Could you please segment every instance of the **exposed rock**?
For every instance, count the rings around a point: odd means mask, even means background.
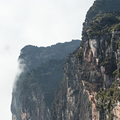
[[[105,120],[120,119],[118,113],[119,115],[119,109],[118,111],[119,106],[113,106],[116,101],[116,99],[119,100],[119,97],[115,97],[117,91],[119,96],[119,87],[116,88],[115,82],[116,78],[120,77],[119,72],[120,64],[118,63],[120,59],[119,46],[120,46],[119,42],[120,38],[119,31],[118,27],[120,22],[119,15],[120,17],[120,12],[115,12],[118,9],[117,3],[120,3],[120,1],[106,0],[96,0],[94,4],[88,12],[86,20],[84,24],[82,41],[79,49],[75,51],[66,58],[64,68],[64,76],[65,78],[64,85],[57,91],[55,96],[55,100],[53,104],[53,115],[52,119],[55,120],[91,120]],[[106,10],[105,6],[101,3],[104,3],[111,6],[111,8]],[[102,9],[94,6],[98,4],[104,8]],[[62,93],[61,89],[65,88],[66,92]],[[63,95],[66,96],[65,98],[59,97]],[[63,106],[59,108],[55,105]],[[96,9],[92,12],[93,7]],[[90,12],[91,12],[91,16],[89,16]],[[64,118],[61,118],[63,114]],[[113,7],[112,3],[115,5]],[[113,13],[109,11],[114,11]],[[57,96],[60,92],[61,94]],[[78,97],[81,95],[83,97]],[[92,14],[94,12],[96,14]],[[104,13],[108,12],[110,13]],[[86,95],[86,99],[85,96],[83,96]],[[114,112],[117,111],[117,113]]]
[[[115,120],[120,120],[120,102],[118,100],[113,106],[112,114],[115,116],[114,119]]]
[[[63,73],[62,71],[64,58],[71,52],[77,48],[79,46],[80,42],[79,40],[72,40],[71,42],[61,43],[56,44],[49,47],[38,47],[30,45],[26,46],[22,48],[21,53],[19,57],[21,67],[24,66],[24,70],[20,75],[17,80],[15,88],[13,89],[12,98],[11,110],[12,112],[12,120],[50,120],[51,116],[51,105],[53,101],[54,97],[54,93],[58,87],[63,77]]]
[[[39,64],[44,61],[49,60],[52,58],[59,58],[63,57],[62,54],[67,50],[60,47],[60,51],[53,52],[52,50],[47,51],[42,48],[37,53],[37,48],[34,52],[32,46],[27,46],[22,49],[21,58],[25,60],[26,68],[24,69],[30,72],[21,79],[18,80],[17,85],[17,90],[13,94],[12,106],[13,118],[15,120],[69,120],[120,120],[120,66],[120,6],[120,0],[96,0],[86,15],[86,19],[83,25],[82,40],[80,46],[73,52],[67,56],[65,60],[63,69],[64,73],[64,78],[59,86],[60,81],[57,85],[58,89],[57,88],[52,91],[52,95],[50,93],[51,89],[56,82],[50,81],[48,80],[45,84],[43,78],[51,73],[49,71],[42,73],[37,72],[42,70],[39,67],[30,71],[31,69],[36,67]],[[53,99],[48,103],[50,97],[55,93],[54,101],[53,103]],[[16,103],[19,99],[20,96],[20,102]],[[58,62],[57,65],[63,65]],[[54,69],[53,73],[58,70]],[[45,87],[47,83],[48,87]],[[30,52],[32,54],[27,54]],[[52,103],[52,108],[50,107]],[[54,68],[53,66],[50,68]],[[44,98],[47,97],[47,99]]]

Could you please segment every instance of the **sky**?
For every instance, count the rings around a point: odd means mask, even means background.
[[[94,0],[0,0],[0,66],[1,70],[0,79],[0,93],[1,97],[0,102],[0,119],[3,120],[12,120],[10,109],[11,100],[12,94],[12,87],[18,73],[19,73],[18,68],[18,64],[17,59],[20,53],[20,49],[27,45],[44,46],[48,46],[61,42],[71,41],[73,39],[81,39],[82,24],[85,18],[86,13],[92,4],[93,4]]]

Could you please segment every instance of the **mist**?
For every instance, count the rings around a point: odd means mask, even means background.
[[[0,60],[1,73],[0,78],[0,93],[1,97],[0,102],[0,106],[1,106],[0,110],[1,116],[0,114],[0,119],[10,120],[11,118],[10,107],[12,96],[11,92],[12,93],[13,80],[14,82],[15,78],[19,71],[18,70],[18,65],[16,57],[19,54],[13,54],[9,52],[8,54],[0,54],[1,57]]]
[[[59,42],[71,41],[73,39],[81,39],[82,24],[85,18],[86,13],[89,8],[93,3],[94,0],[60,0],[55,1],[55,0],[21,0],[3,0],[5,1],[0,1],[0,66],[1,70],[0,79],[0,93],[1,97],[0,102],[0,119],[3,120],[10,120],[12,119],[10,109],[13,85],[15,83],[16,77],[20,73],[19,68],[19,66],[17,60],[20,53],[20,49],[29,44],[37,46],[49,46],[53,44],[55,44]]]

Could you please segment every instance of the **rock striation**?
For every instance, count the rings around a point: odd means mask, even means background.
[[[37,52],[37,50],[33,52],[32,46],[28,46],[22,49],[22,51],[20,58],[24,59],[25,69],[26,72],[23,72],[20,76],[17,82],[17,87],[13,95],[12,106],[13,120],[76,120],[120,120],[120,6],[120,0],[96,0],[93,5],[88,11],[86,17],[84,24],[83,22],[82,40],[79,47],[75,50],[70,52],[64,60],[59,56],[62,55],[68,49],[64,49],[65,51],[59,52],[63,49],[63,47],[57,54],[58,59],[56,61],[56,54],[52,51],[46,56],[47,50],[41,53],[42,49]],[[56,70],[62,65],[63,61],[64,61],[63,74]],[[39,62],[45,60],[49,60],[43,64]],[[53,60],[50,59],[55,57],[55,59]],[[25,48],[25,52],[22,52]],[[49,65],[51,67],[45,67]],[[56,80],[60,82],[56,83]],[[40,65],[38,67],[38,62]],[[47,77],[47,79],[44,78]]]
[[[61,85],[56,93],[52,111],[52,120],[120,120],[120,112],[119,108],[120,94],[119,87],[120,67],[119,63],[120,57],[120,25],[120,8],[117,6],[120,5],[120,0],[96,0],[93,5],[89,10],[86,15],[86,19],[83,25],[82,40],[79,48],[75,50],[72,54],[68,55],[65,61],[64,68],[64,77],[65,79]]]

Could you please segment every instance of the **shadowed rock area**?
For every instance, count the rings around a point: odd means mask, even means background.
[[[51,106],[53,102],[54,98],[54,94],[60,83],[63,78],[63,64],[64,60],[67,55],[78,47],[80,43],[80,40],[72,40],[71,42],[59,43],[58,44],[47,47],[35,47],[37,46],[28,45],[21,49],[21,53],[18,60],[20,61],[20,66],[24,66],[23,72],[20,74],[16,82],[15,87],[13,90],[12,97],[11,112],[12,110],[12,120],[49,120],[51,115]]]
[[[86,19],[83,25],[82,40],[79,48],[75,50],[72,54],[69,54],[65,60],[64,67],[64,80],[61,84],[56,93],[54,101],[52,108],[52,120],[120,120],[120,108],[119,104],[120,98],[120,93],[119,89],[120,83],[120,72],[119,68],[120,58],[120,7],[119,9],[120,1],[118,0],[96,0],[93,5],[89,10],[86,15]]]
[[[66,54],[63,58],[62,56],[69,47],[64,44],[65,46],[59,48],[59,44],[55,45],[57,46],[56,49],[50,49],[47,51],[40,52],[43,48],[39,51],[37,49],[33,52],[33,46],[27,46],[21,50],[20,58],[24,60],[24,64],[26,65],[25,70],[20,76],[16,84],[17,88],[15,92],[13,92],[12,109],[13,116],[13,120],[77,120],[120,120],[120,6],[120,0],[96,0],[87,12],[85,22],[83,23],[82,40],[78,48],[76,46],[76,50],[72,50]],[[61,67],[63,63],[64,60],[63,71]],[[62,70],[58,71],[59,67]],[[42,63],[39,61],[45,61]],[[54,48],[55,46],[50,46]],[[41,66],[36,66],[39,64]],[[73,44],[73,40],[71,43]],[[33,61],[36,60],[36,62]]]

